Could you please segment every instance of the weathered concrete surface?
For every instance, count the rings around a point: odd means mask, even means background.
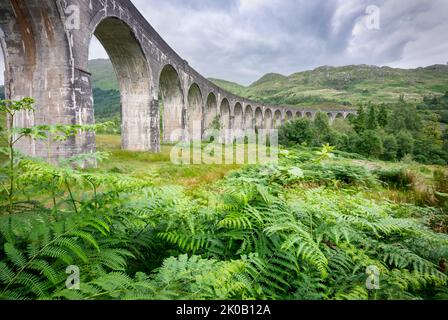
[[[187,62],[177,55],[157,33],[129,0],[0,0],[0,38],[6,61],[6,95],[12,99],[19,99],[26,96],[36,98],[36,112],[21,115],[16,122],[15,126],[30,126],[36,124],[93,124],[94,120],[91,74],[87,70],[90,40],[94,34],[101,42],[111,58],[120,85],[122,114],[122,148],[128,150],[146,151],[160,151],[160,140],[172,142],[189,137],[195,139],[200,137],[193,135],[193,122],[199,123],[200,132],[211,128],[214,119],[220,118],[222,128],[271,128],[295,117],[314,117],[316,110],[300,110],[278,106],[268,106],[233,95],[210,82],[189,66]],[[47,144],[27,141],[19,146],[26,153],[34,156],[49,157],[51,161],[95,150],[95,134],[83,134],[64,143],[53,144],[48,151]],[[346,117],[354,111],[342,110],[326,110],[332,118]],[[163,116],[163,137],[160,137],[160,120]],[[158,111],[163,104],[163,115]]]

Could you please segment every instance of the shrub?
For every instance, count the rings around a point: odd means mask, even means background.
[[[375,170],[374,173],[380,181],[389,187],[397,189],[402,189],[409,190],[413,188],[415,184],[416,180],[415,174],[411,171],[400,168],[395,169],[385,169]]]
[[[366,169],[364,167],[352,165],[330,164],[324,163],[326,164],[308,164],[303,167],[306,181],[318,182],[324,184],[334,184],[335,181],[348,185],[368,186],[372,186],[376,184],[376,181],[373,175]]]
[[[309,119],[305,118],[301,118],[294,121],[288,123],[283,126],[279,130],[279,144],[286,146],[291,146],[305,144],[311,144],[314,133],[313,132],[312,123]]]

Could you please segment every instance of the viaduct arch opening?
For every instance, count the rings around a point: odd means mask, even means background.
[[[282,125],[282,114],[280,110],[276,110],[278,111],[275,111],[274,116],[274,128],[277,129],[281,127]]]
[[[263,129],[263,113],[261,108],[259,107],[258,107],[255,112],[255,130],[257,131]]]
[[[220,119],[222,134],[221,133],[222,139],[227,142],[230,137],[228,136],[229,132],[228,132],[231,127],[231,115],[230,104],[227,98],[224,98],[221,103],[220,110]]]
[[[194,83],[190,88],[188,94],[188,108],[187,112],[188,116],[188,128],[189,138],[195,141],[200,141],[202,137],[203,128],[203,124],[201,120],[203,112],[203,100],[201,91],[198,85]]]
[[[134,35],[132,30],[126,23],[119,19],[114,17],[109,17],[102,20],[96,27],[94,35],[102,45],[107,53],[112,63],[118,81],[120,93],[121,126],[122,148],[127,150],[142,151],[148,150],[150,143],[148,140],[150,127],[146,122],[150,114],[152,92],[150,84],[152,79],[149,65],[140,44]]]
[[[265,130],[269,130],[273,129],[273,115],[271,110],[270,109],[266,109],[265,114],[265,124],[264,128]]]
[[[249,104],[246,108],[245,113],[245,129],[249,129],[247,130],[253,129],[254,125],[254,116],[252,107]]]
[[[210,92],[208,96],[205,108],[204,123],[204,131],[214,129],[218,129],[213,127],[217,122],[218,113],[217,104],[217,99],[214,93]]]
[[[220,110],[221,127],[225,130],[230,128],[230,105],[228,100],[226,99],[228,98],[224,98],[221,103]]]
[[[235,107],[234,108],[234,121],[233,128],[237,130],[241,130],[244,129],[243,124],[244,126],[243,110],[242,106],[240,103],[236,103]]]
[[[160,112],[163,124],[162,127],[163,141],[166,143],[174,143],[182,140],[183,130],[185,126],[185,111],[183,107],[183,103],[184,99],[181,84],[178,73],[172,65],[165,65],[161,72],[159,82],[159,98]]]

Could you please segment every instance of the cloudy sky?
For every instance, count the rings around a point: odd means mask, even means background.
[[[440,63],[445,64],[448,60],[448,1],[443,0],[208,0],[134,0],[132,1],[170,46],[204,76],[224,79],[244,84],[249,84],[269,72],[288,74],[325,65],[370,64],[406,68],[412,68]],[[107,58],[106,54],[97,41],[91,45],[91,58]],[[367,9],[375,5],[379,10],[379,15]]]

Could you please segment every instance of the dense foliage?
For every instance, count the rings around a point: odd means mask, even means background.
[[[305,144],[311,146],[318,146],[324,143],[331,143],[341,150],[360,154],[367,157],[391,161],[401,160],[406,157],[422,163],[445,165],[448,161],[448,128],[443,129],[436,114],[432,112],[426,113],[418,112],[415,106],[407,103],[401,99],[399,103],[392,105],[372,105],[360,107],[357,116],[349,118],[349,122],[337,118],[331,126],[328,117],[325,113],[318,113],[314,120],[306,119],[299,119],[287,124],[280,129],[279,138],[280,143],[286,146]]]
[[[435,112],[440,118],[440,122],[447,124],[448,124],[448,90],[443,96],[433,95],[424,96],[423,101],[422,103],[418,105],[418,109],[420,110],[429,111]]]
[[[83,156],[55,166],[21,155],[10,148],[2,148],[6,163],[0,177],[3,188],[0,193],[0,298],[5,299],[448,299],[447,274],[448,244],[446,208],[448,174],[441,170],[434,172],[434,186],[429,191],[431,200],[423,206],[414,200],[404,203],[391,200],[375,200],[371,193],[404,190],[409,194],[417,191],[411,175],[403,171],[372,170],[326,144],[322,149],[292,148],[281,152],[279,164],[248,166],[209,186],[188,192],[177,186],[154,186],[152,173],[138,177],[115,173],[99,173],[94,170],[74,169],[87,159]],[[56,129],[40,127],[21,129],[24,135],[49,140],[48,132]],[[379,270],[379,289],[370,291],[366,284],[372,266]],[[28,100],[21,103],[7,102],[0,104],[7,110],[31,109],[32,101]],[[93,130],[97,128],[59,128],[58,140],[72,135],[74,130]],[[79,269],[79,282],[69,282],[67,277]],[[97,153],[95,157],[99,162],[105,156]],[[5,137],[12,133],[5,129]]]

